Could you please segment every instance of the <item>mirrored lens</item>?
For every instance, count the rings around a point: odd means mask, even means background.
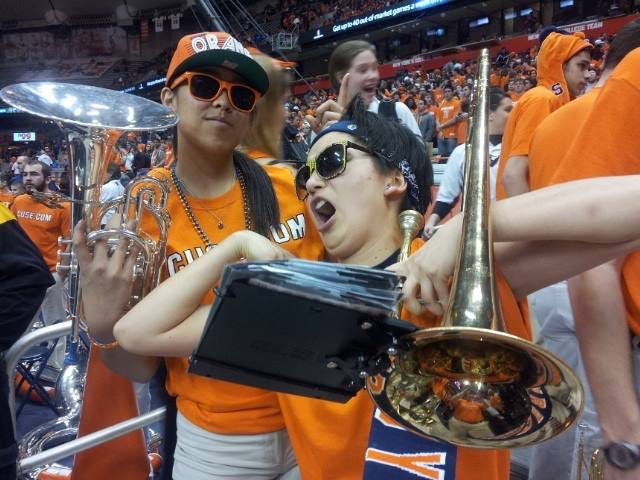
[[[336,144],[328,147],[319,154],[316,160],[316,168],[320,176],[327,179],[337,176],[344,170],[345,162],[345,146],[340,144]]]
[[[191,79],[190,86],[192,95],[197,98],[208,100],[213,99],[218,94],[220,87],[220,83],[214,78],[202,75],[194,75]]]
[[[254,92],[250,89],[246,87],[242,86],[233,86],[231,89],[231,100],[237,109],[250,111],[254,106],[256,101],[256,97]]]
[[[298,171],[295,178],[296,193],[298,198],[303,201],[307,197],[308,193],[307,194],[306,184],[310,177],[310,169],[307,165],[303,165]]]

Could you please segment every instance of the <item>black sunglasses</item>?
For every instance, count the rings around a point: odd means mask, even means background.
[[[309,159],[306,165],[302,166],[298,171],[295,178],[296,193],[299,200],[305,200],[308,195],[306,184],[315,170],[320,177],[326,180],[332,179],[342,174],[346,168],[347,156],[347,149],[350,148],[371,154],[372,152],[366,148],[350,141],[332,143],[317,155],[315,159]]]
[[[209,102],[215,100],[226,89],[231,103],[234,108],[243,112],[251,112],[254,108],[257,101],[261,96],[258,91],[244,84],[224,81],[211,74],[188,71],[179,76],[172,84],[170,88],[174,88],[184,82],[188,82],[190,94],[196,99]]]

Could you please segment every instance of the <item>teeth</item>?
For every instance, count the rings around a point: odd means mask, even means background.
[[[315,205],[315,207],[316,211],[320,210],[327,202],[324,200],[319,200]]]

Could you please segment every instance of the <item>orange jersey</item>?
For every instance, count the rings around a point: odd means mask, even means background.
[[[580,129],[600,92],[600,88],[596,88],[583,96],[561,107],[546,118],[537,128],[532,139],[529,155],[529,190],[534,190],[551,185],[551,180],[561,160],[569,150],[572,142]]]
[[[71,234],[71,216],[69,203],[63,203],[61,208],[50,208],[35,200],[30,195],[24,194],[15,198],[11,208],[20,225],[40,251],[51,273],[56,270],[58,246],[58,237],[64,237],[69,238]]]
[[[374,412],[374,404],[367,392],[361,391],[354,398],[343,404],[286,394],[278,394],[286,427],[294,449],[302,477],[306,480],[350,480],[363,478],[368,440]],[[509,480],[510,455],[507,450],[482,450],[457,448],[456,480]],[[502,304],[503,315],[511,333],[530,338],[530,328],[522,316],[512,292],[503,277],[498,272],[498,286]],[[418,317],[403,311],[402,317],[423,328],[438,326],[441,320],[429,313]],[[425,242],[416,239],[412,245],[412,251],[416,250]]]
[[[437,118],[440,125],[453,119],[461,112],[460,101],[455,99],[449,100],[451,101],[444,100],[440,103]],[[457,124],[450,125],[451,126],[441,129],[438,135],[445,138],[457,138]]]
[[[207,378],[187,373],[188,358],[166,358],[168,377],[166,386],[170,394],[176,396],[178,409],[191,422],[208,431],[224,434],[255,434],[275,431],[285,428],[276,393],[260,389]],[[314,227],[305,212],[303,203],[298,200],[295,193],[293,175],[286,169],[274,167],[264,167],[271,179],[279,202],[281,218],[279,226],[272,229],[272,239],[281,246],[301,258],[316,260],[323,256],[324,248]],[[167,179],[171,190],[168,201],[167,209],[172,221],[168,234],[166,258],[162,273],[164,278],[171,276],[188,264],[204,254],[205,246],[188,218],[171,181],[171,173],[165,169],[156,169],[151,173],[154,177]],[[218,244],[232,233],[244,229],[244,206],[240,187],[237,181],[231,190],[213,199],[199,199],[187,196],[187,200],[208,237],[214,244]],[[210,291],[202,300],[203,305],[212,303],[215,295]],[[154,230],[153,226],[143,223],[150,231]],[[225,225],[222,229],[217,228],[220,221]]]
[[[537,58],[538,72],[538,86],[528,91],[520,98],[508,119],[503,136],[501,156],[496,179],[496,193],[497,199],[506,199],[506,193],[502,182],[505,168],[511,156],[528,156],[533,135],[539,124],[554,111],[570,101],[570,97],[563,71],[563,64],[575,55],[586,48],[590,48],[590,44],[584,40],[584,36],[580,31],[572,35],[563,35],[556,33],[552,33],[544,40]]]
[[[578,179],[603,176],[640,174],[640,119],[637,108],[632,107],[640,102],[640,48],[636,48],[620,62],[602,88],[581,128],[561,162],[551,180],[552,185]],[[640,252],[635,252],[625,258],[622,271],[622,288],[627,314],[627,320],[634,334],[640,335],[640,278],[637,273],[640,269]]]

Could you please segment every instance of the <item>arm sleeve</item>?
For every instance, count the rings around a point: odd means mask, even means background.
[[[463,144],[456,147],[451,154],[447,162],[446,166],[439,189],[436,201],[453,205],[461,193],[461,187],[463,183],[463,166],[465,149],[465,145]]]
[[[0,313],[0,351],[6,350],[15,342],[28,326],[39,307],[49,286],[53,284],[54,280],[45,263],[40,253],[20,227],[14,217],[4,206],[0,204]]]

